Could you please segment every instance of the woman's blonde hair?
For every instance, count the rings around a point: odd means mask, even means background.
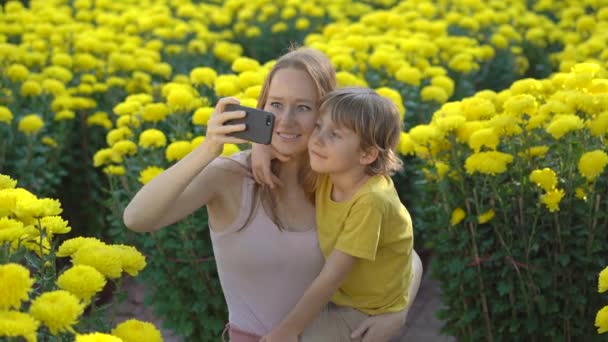
[[[273,78],[278,71],[284,69],[295,69],[304,71],[308,73],[314,82],[318,97],[317,108],[320,104],[320,99],[335,88],[337,83],[335,71],[329,59],[320,51],[310,48],[299,48],[296,46],[292,46],[287,53],[278,59],[270,71],[264,82],[258,99],[257,108],[262,109],[265,107],[268,96],[269,88]],[[254,194],[254,204],[255,199],[258,195],[264,209],[273,222],[282,230],[286,228],[281,222],[277,213],[277,204],[276,195],[273,190],[266,186],[261,186],[256,183]],[[302,187],[309,201],[314,204],[314,194],[316,186],[316,175],[310,168],[308,160],[308,154],[305,154],[306,158],[298,175],[299,183]],[[274,174],[278,175],[281,168],[281,163],[277,160],[273,160],[271,164],[271,169]],[[248,223],[257,206],[254,206],[249,216]]]
[[[333,91],[325,95],[320,106],[320,115],[330,115],[332,121],[337,125],[354,131],[360,140],[360,149],[364,151],[374,148],[378,150],[378,156],[374,162],[368,165],[365,171],[370,175],[391,175],[402,169],[402,162],[395,151],[401,134],[401,122],[399,112],[394,103],[388,99],[381,96],[372,89],[360,87],[345,87]]]

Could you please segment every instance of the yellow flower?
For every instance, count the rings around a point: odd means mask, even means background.
[[[559,204],[564,196],[565,194],[563,190],[561,189],[553,189],[542,195],[541,196],[541,203],[545,204],[545,205],[550,212],[560,211],[559,210]]]
[[[137,145],[133,142],[129,140],[122,140],[113,144],[112,149],[115,152],[121,156],[129,155],[130,156],[136,154],[137,150]]]
[[[587,201],[587,196],[586,192],[583,188],[579,187],[578,186],[575,190],[575,197],[584,201]]]
[[[28,81],[23,82],[21,86],[20,92],[22,96],[37,96],[41,94],[42,93],[42,89],[41,84],[37,82],[32,80],[28,80]]]
[[[555,173],[552,169],[548,168],[540,169],[533,170],[530,174],[529,179],[537,185],[546,191],[550,191],[556,187],[557,183],[557,177]]]
[[[66,110],[62,110],[55,114],[54,119],[56,121],[67,120],[71,120],[75,118],[75,113],[71,110],[64,109]]]
[[[28,342],[37,342],[37,331],[40,323],[28,314],[16,311],[8,311],[0,310],[0,336],[11,337],[23,337]]]
[[[65,257],[73,255],[77,251],[81,248],[87,248],[92,245],[104,245],[104,243],[98,239],[89,237],[75,237],[77,238],[72,238],[65,241],[61,244],[57,251],[56,255],[59,257]]]
[[[125,174],[126,173],[126,169],[122,166],[113,165],[109,165],[103,169],[103,172],[108,175],[112,175],[121,176]]]
[[[192,151],[192,147],[190,141],[175,141],[168,146],[165,152],[165,156],[168,161],[175,161],[180,160]]]
[[[106,141],[109,146],[113,146],[116,143],[132,136],[133,134],[131,130],[127,127],[122,127],[114,129],[113,129],[108,132],[106,136]]]
[[[113,112],[118,115],[120,116],[125,115],[132,115],[136,114],[140,111],[141,107],[141,103],[137,101],[126,101],[128,102],[123,102],[118,104],[113,108]]]
[[[174,87],[169,93],[167,97],[167,101],[170,107],[176,110],[188,110],[192,105],[195,99],[192,93],[189,89],[181,87]]]
[[[112,334],[121,338],[125,342],[162,342],[163,340],[160,333],[152,323],[144,322],[134,319],[130,319],[119,324],[112,330]]]
[[[149,122],[158,122],[163,120],[169,115],[170,111],[169,107],[164,103],[150,103],[145,105],[142,115],[142,120]]]
[[[237,85],[233,82],[228,80],[220,80],[215,82],[214,89],[216,95],[221,97],[232,96],[238,93],[239,89]]]
[[[398,149],[399,153],[405,156],[406,155],[414,155],[415,151],[415,145],[410,135],[404,132],[401,132]]]
[[[549,151],[549,147],[547,146],[535,146],[527,149],[523,152],[523,155],[530,157],[534,157],[543,156]]]
[[[119,253],[110,245],[90,243],[89,244],[85,244],[79,248],[72,254],[71,258],[73,265],[87,265],[93,267],[105,276],[112,279],[120,278],[122,271],[122,265]]]
[[[109,118],[108,114],[104,112],[98,111],[92,115],[87,118],[87,125],[91,126],[95,126],[94,125],[103,127],[106,129],[110,129],[112,126],[112,122]]]
[[[139,139],[139,146],[145,148],[153,148],[164,147],[166,144],[166,138],[163,132],[159,130],[155,129],[147,129],[140,134]]]
[[[271,28],[271,32],[274,33],[286,32],[288,29],[288,25],[284,22],[278,22],[274,24],[273,24]]]
[[[122,156],[115,151],[114,149],[110,148],[105,148],[96,152],[93,157],[93,163],[94,167],[98,167],[113,162],[118,163],[122,162]]]
[[[140,183],[145,184],[147,183],[158,175],[164,171],[164,169],[159,167],[154,166],[150,166],[145,169],[141,171],[138,179]]]
[[[441,88],[447,93],[448,97],[451,97],[454,91],[455,85],[453,80],[447,76],[440,74],[442,75],[437,75],[432,78],[431,81],[431,85],[440,87]],[[425,74],[429,71],[425,70]],[[442,70],[444,69],[439,69]]]
[[[93,267],[86,265],[75,265],[62,273],[57,279],[57,285],[62,289],[68,291],[87,304],[92,297],[103,289],[106,283],[105,277]]]
[[[228,144],[224,144],[222,154],[224,156],[230,156],[240,151],[239,147],[235,144],[227,143]]]
[[[478,216],[478,223],[480,224],[484,224],[488,222],[494,218],[495,217],[495,213],[494,210],[491,209],[483,213]]]
[[[556,115],[550,124],[547,126],[546,131],[552,135],[555,139],[559,139],[569,132],[572,131],[582,129],[584,126],[583,120],[576,115],[572,114],[564,114],[562,115]]]
[[[310,22],[307,18],[301,17],[296,20],[295,27],[298,30],[305,30],[309,28],[310,26]]]
[[[8,264],[0,265],[0,310],[4,310],[12,308],[20,309],[22,301],[26,301],[29,297],[29,293],[32,289],[32,285],[34,284],[34,280],[30,278],[30,274],[29,270],[18,264],[10,263]]]
[[[245,71],[257,71],[260,67],[260,65],[258,61],[254,59],[245,57],[240,57],[236,59],[235,59],[231,66],[232,70],[237,73],[241,73]]]
[[[432,101],[441,104],[445,103],[448,100],[449,96],[445,89],[439,86],[429,85],[422,88],[420,95],[422,100],[426,102],[430,102]]]
[[[0,174],[0,190],[5,189],[13,189],[16,187],[17,183],[17,181],[13,179],[9,176],[8,175]]]
[[[484,128],[486,129],[481,129],[474,132],[470,137],[468,143],[469,147],[476,152],[480,151],[481,147],[485,146],[493,150],[495,150],[499,142],[499,136],[495,132],[494,128]]]
[[[145,268],[146,264],[145,256],[138,251],[135,247],[122,244],[112,245],[112,246],[118,254],[120,258],[122,267],[125,272],[132,276],[136,276],[141,270]]]
[[[120,128],[124,127],[125,128],[137,128],[140,126],[140,122],[137,116],[131,115],[123,115],[125,116],[120,116],[116,121],[116,126]]]
[[[217,72],[213,69],[208,67],[198,67],[191,70],[190,75],[190,81],[195,85],[200,85],[202,84],[208,87],[212,87],[217,76]]]
[[[599,274],[598,279],[598,293],[602,293],[608,291],[608,266],[602,270]]]
[[[397,80],[407,84],[415,86],[419,86],[421,82],[422,74],[420,70],[414,67],[408,66],[407,65],[402,67],[396,72],[395,77]]]
[[[476,97],[464,99],[461,102],[462,111],[467,119],[472,121],[475,120],[488,119],[495,115],[496,111],[494,103],[488,99]]]
[[[396,105],[399,110],[399,111],[401,119],[402,121],[406,113],[406,108],[404,107],[402,98],[399,92],[391,88],[387,87],[382,87],[374,90],[380,95],[387,98],[393,102]]]
[[[417,144],[426,146],[439,137],[439,132],[435,126],[431,125],[418,125],[409,130],[409,135],[412,141]]]
[[[43,128],[44,122],[40,116],[36,114],[30,114],[23,117],[19,122],[18,126],[18,130],[22,132],[26,135],[31,135],[35,134]]]
[[[36,218],[41,218],[45,216],[59,215],[62,210],[59,201],[47,198],[43,199],[39,199],[34,197],[26,196],[17,199],[13,212],[19,219]]]
[[[52,148],[56,148],[58,145],[57,141],[51,137],[47,136],[45,136],[41,138],[41,142],[46,145]]]
[[[61,216],[55,215],[53,216],[47,216],[43,217],[40,221],[41,226],[46,232],[51,239],[54,234],[65,234],[71,231],[71,227],[69,225],[68,221],[64,220]]]
[[[450,223],[453,227],[454,226],[460,223],[466,216],[466,215],[465,211],[461,208],[457,208],[455,209],[454,209],[451,215]]]
[[[467,173],[471,175],[477,172],[484,174],[493,175],[499,174],[505,172],[508,164],[512,163],[513,156],[509,154],[496,151],[489,152],[481,152],[475,153],[468,157],[465,162],[465,168]]]
[[[587,126],[589,130],[593,136],[602,136],[608,133],[608,111],[596,115],[596,117],[589,121]],[[0,121],[2,121],[1,106],[0,108]]]
[[[20,64],[11,64],[6,70],[6,74],[8,77],[12,82],[16,82],[25,80],[28,76],[29,74],[29,70],[24,65]]]
[[[61,332],[68,331],[74,333],[72,326],[77,323],[84,310],[84,305],[80,303],[76,297],[67,291],[61,290],[57,290],[44,293],[32,301],[30,308],[30,314],[49,328],[51,334],[56,335]]]
[[[513,115],[520,116],[524,114],[531,116],[536,114],[538,108],[538,104],[536,100],[533,96],[526,94],[520,94],[511,97],[507,99],[503,105],[506,112]]]
[[[0,106],[0,122],[9,123],[11,122],[13,118],[13,114],[12,113],[8,108],[4,106]]]
[[[581,175],[583,176],[590,182],[594,181],[604,170],[604,169],[608,163],[608,154],[601,150],[596,150],[584,153],[579,160],[578,165],[578,169]]]
[[[76,337],[75,342],[124,342],[121,338],[108,334],[96,332],[95,333],[83,334],[85,335],[77,334]]]
[[[599,334],[608,332],[608,306],[604,306],[603,308],[599,310],[596,316],[595,323],[595,325]]]

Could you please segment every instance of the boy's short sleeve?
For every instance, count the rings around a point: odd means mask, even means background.
[[[351,208],[345,223],[344,228],[337,240],[335,248],[343,252],[352,256],[373,261],[375,259],[381,232],[382,219],[383,213],[379,205],[369,198],[356,201]]]

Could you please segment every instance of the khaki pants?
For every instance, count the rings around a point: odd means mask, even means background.
[[[339,342],[362,341],[359,339],[351,339],[350,334],[369,316],[355,309],[348,307],[344,307],[338,306],[330,302],[326,307],[310,325],[300,336],[299,342]]]

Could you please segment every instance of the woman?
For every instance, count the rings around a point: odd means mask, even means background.
[[[273,188],[258,186],[252,176],[250,154],[244,151],[230,158],[218,158],[225,143],[246,143],[228,134],[246,129],[243,125],[223,125],[227,120],[245,117],[242,111],[225,112],[224,107],[229,103],[239,104],[235,98],[224,98],[218,101],[214,112],[208,122],[205,141],[191,153],[148,183],[137,193],[124,211],[124,224],[134,231],[145,232],[156,231],[187,216],[200,207],[207,206],[211,236],[220,279],[229,311],[229,333],[231,341],[256,341],[271,330],[292,308],[321,269],[323,262],[316,235],[314,206],[312,202],[314,191],[307,156],[307,144],[317,118],[320,98],[336,86],[335,72],[331,64],[323,54],[311,49],[300,49],[289,52],[278,60],[266,78],[258,102],[258,107],[274,113],[276,117],[271,146],[284,161],[273,160],[273,171],[282,186]],[[363,341],[384,341],[396,333],[404,321],[407,311],[398,313],[375,317],[363,322],[354,334],[365,335]],[[414,283],[419,284],[420,271]]]

